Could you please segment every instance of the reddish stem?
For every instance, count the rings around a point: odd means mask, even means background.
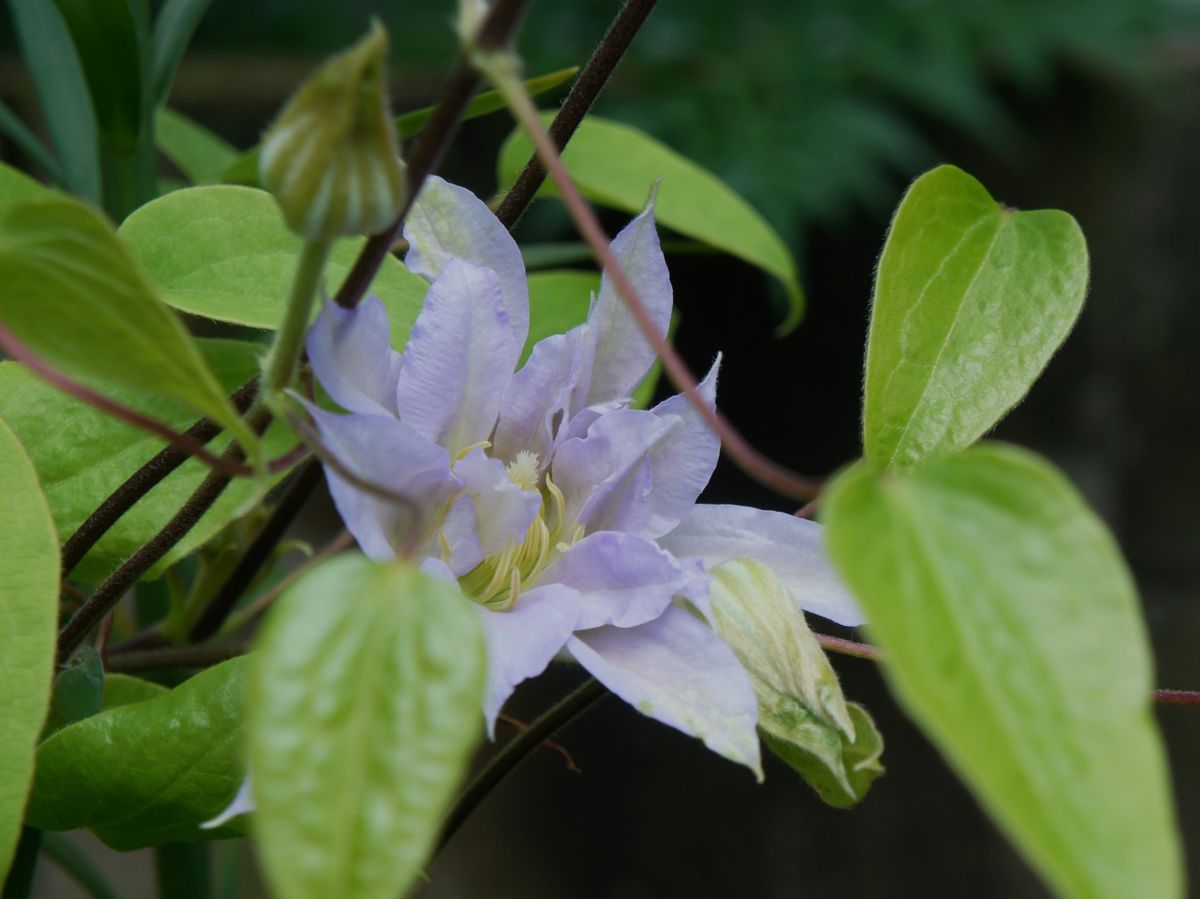
[[[479,54],[478,63],[505,96],[516,119],[527,131],[544,166],[555,183],[576,226],[613,282],[646,339],[656,352],[669,379],[687,398],[712,431],[719,437],[724,451],[747,475],[784,496],[804,501],[813,499],[821,489],[820,482],[800,475],[761,454],[714,408],[699,393],[697,380],[677,353],[657,330],[642,299],[609,247],[609,241],[590,207],[576,188],[562,163],[557,149],[542,125],[536,109],[513,72],[501,69],[507,64],[502,56]]]

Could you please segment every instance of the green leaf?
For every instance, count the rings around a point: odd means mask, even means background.
[[[95,204],[100,204],[102,192],[98,129],[90,92],[72,37],[56,5],[46,0],[7,0],[24,61],[32,74],[42,112],[62,166],[65,179],[61,187]]]
[[[568,144],[562,158],[583,195],[596,203],[636,214],[641,212],[654,181],[663,178],[654,213],[659,223],[753,264],[777,278],[788,298],[787,315],[778,330],[783,335],[793,330],[803,316],[804,298],[794,257],[780,237],[750,205],[712,174],[639,130],[619,123],[588,115]],[[517,130],[502,145],[498,162],[498,179],[503,188],[511,186],[533,152],[527,136]],[[542,191],[553,196],[554,188],[548,181]],[[554,116],[543,114],[547,125]]]
[[[185,312],[257,328],[275,328],[282,318],[302,241],[286,229],[274,200],[264,191],[220,184],[169,193],[134,212],[120,228],[120,235],[127,240],[168,303]],[[429,283],[407,270],[400,261],[388,255],[370,290],[388,307],[394,346],[403,347],[424,299]],[[326,270],[327,283],[334,288],[348,273],[362,245],[363,238],[338,240]]]
[[[852,713],[824,651],[815,639],[795,598],[765,565],[741,558],[720,565],[711,572],[713,621],[716,631],[731,648],[746,669],[759,702],[759,731],[767,745],[807,780],[828,804],[846,808],[860,801],[873,780],[884,770],[878,761],[883,742],[863,708]]]
[[[896,212],[878,267],[867,356],[863,420],[866,456],[883,467],[902,468],[929,456],[947,454],[966,448],[994,425],[1026,392],[1069,332],[1080,311],[1087,287],[1088,259],[1085,241],[1073,217],[1055,210],[1016,212],[997,204],[976,180],[953,166],[942,166],[920,177],[909,190]]]
[[[58,547],[49,510],[32,464],[15,435],[0,421],[0,493],[4,498],[4,513],[0,518],[0,605],[0,667],[4,668],[0,684],[0,810],[0,881],[10,866],[21,829],[21,820],[34,765],[34,750],[49,704],[54,664],[59,584]]]
[[[524,365],[535,343],[551,335],[564,333],[586,320],[592,296],[599,292],[600,278],[599,273],[573,270],[557,270],[533,273],[528,276],[530,311],[530,330],[520,363]]]
[[[244,697],[245,658],[236,658],[204,671],[158,698],[108,709],[59,731],[39,746],[34,784],[26,819],[35,828],[56,831],[87,827],[112,848],[123,851],[170,842],[192,841],[239,834],[244,831],[237,820],[212,831],[197,827],[227,807],[244,778],[245,766],[241,744]]]
[[[1011,447],[985,444],[956,456],[929,462],[906,475],[874,472],[862,464],[841,475],[822,499],[829,550],[871,620],[870,634],[886,651],[885,671],[898,697],[1022,851],[1061,896],[1092,899],[1182,896],[1181,867],[1165,759],[1151,710],[1152,664],[1134,586],[1111,536],[1064,477],[1034,455]]]
[[[0,364],[0,417],[16,432],[28,448],[51,507],[59,535],[64,541],[112,491],[164,447],[161,439],[116,420],[46,384],[17,362],[4,362]],[[84,581],[103,579],[165,525],[210,471],[204,464],[193,460],[180,467],[123,516],[87,555],[71,576]],[[245,510],[259,504],[268,489],[280,476],[268,479],[236,478],[204,517],[146,576],[153,578],[204,543]],[[200,350],[224,390],[231,392],[258,371],[259,345],[229,340],[198,340]],[[195,413],[181,402],[114,387],[106,392],[114,399],[182,431],[195,422]],[[282,456],[296,444],[288,427],[276,423],[263,435],[263,454],[271,458]],[[218,452],[223,445],[219,439],[209,447]]]
[[[43,198],[51,196],[51,192],[33,179],[16,169],[0,163],[0,215],[9,207],[21,201]]]
[[[155,18],[152,37],[151,56],[152,97],[155,106],[161,106],[167,99],[180,61],[199,22],[211,4],[212,0],[165,0]]]
[[[61,13],[73,40],[89,87],[98,130],[104,208],[116,221],[154,195],[154,160],[149,76],[149,14],[147,0],[53,0]]]
[[[0,134],[7,136],[30,163],[41,170],[53,183],[62,184],[67,180],[65,172],[51,153],[38,137],[7,104],[0,100]]]
[[[580,67],[569,67],[526,80],[524,86],[527,93],[532,97],[540,95],[552,90],[568,81],[578,73]],[[489,90],[476,95],[467,106],[462,117],[463,122],[505,109],[505,101],[498,91]],[[431,117],[435,107],[431,106],[400,115],[395,120],[398,134],[403,140],[412,137],[420,132]]]
[[[480,732],[485,649],[477,619],[455,585],[401,563],[377,564],[355,555],[340,556],[313,570],[281,597],[265,627],[250,686],[250,754],[257,810],[252,822],[265,868],[279,898],[390,899],[402,895],[421,869]]]
[[[156,683],[128,675],[113,672],[105,677],[103,689],[102,709],[110,709],[160,698],[170,692],[166,687]]]
[[[222,171],[237,157],[238,151],[211,131],[193,120],[173,110],[164,107],[158,110],[155,119],[156,142],[160,151],[194,184],[206,184],[218,182]]]
[[[100,132],[112,139],[132,143],[137,141],[143,126],[144,97],[143,92],[143,23],[138,21],[137,5],[129,0],[53,0],[70,32],[88,83]]]
[[[258,442],[226,397],[226,392],[205,363],[194,341],[173,311],[160,301],[133,256],[101,216],[81,202],[62,196],[14,204],[0,215],[0,318],[15,335],[53,366],[73,377],[91,377],[109,384],[178,399],[225,426],[249,449]]]
[[[224,171],[220,179],[227,183],[258,187],[262,185],[259,176],[260,146],[255,146],[243,154]],[[579,71],[578,67],[570,67],[526,80],[525,86],[531,97],[548,92],[571,79]],[[467,121],[504,109],[504,101],[497,91],[486,91],[476,96],[468,104],[460,120]],[[427,107],[397,116],[394,122],[400,140],[408,139],[419,133],[432,115],[435,107]]]

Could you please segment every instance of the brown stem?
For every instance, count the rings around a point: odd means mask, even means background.
[[[637,33],[656,4],[657,0],[628,0],[617,15],[579,75],[547,130],[551,139],[560,152],[565,147],[626,52]],[[517,224],[545,180],[546,172],[535,151],[496,210],[496,217],[510,230]]]
[[[89,599],[69,620],[60,632],[58,644],[58,664],[64,664],[87,634],[120,599],[128,589],[186,535],[215,502],[231,481],[231,476],[213,470],[170,521],[99,586]],[[261,434],[269,422],[269,416],[265,411],[251,416],[250,427],[257,434]],[[240,446],[234,444],[224,454],[238,462],[242,461],[243,452]]]
[[[361,300],[401,231],[404,222],[426,179],[437,167],[457,132],[463,113],[479,86],[481,79],[478,73],[467,61],[460,59],[442,96],[408,156],[406,174],[408,189],[404,204],[393,223],[383,231],[369,238],[334,298],[337,303],[346,308],[353,308]],[[530,0],[497,0],[480,27],[477,40],[493,48],[507,47]]]
[[[119,654],[110,654],[107,670],[112,672],[129,673],[186,669],[197,669],[211,667],[232,658],[246,654],[249,650],[248,646],[240,644],[233,645],[219,644],[213,645],[174,647],[133,651]]]
[[[782,495],[805,501],[813,499],[821,489],[820,482],[795,473],[759,452],[714,408],[700,395],[696,379],[678,354],[657,330],[640,296],[609,247],[609,241],[589,205],[575,187],[526,92],[509,65],[509,57],[501,54],[476,56],[477,64],[484,68],[508,102],[514,115],[530,136],[538,154],[555,183],[576,226],[614,284],[646,339],[655,350],[670,381],[689,401],[709,427],[719,437],[725,453],[750,477]]]
[[[189,642],[200,643],[216,634],[244,592],[256,578],[295,516],[299,512],[322,477],[321,465],[313,459],[296,473],[269,518],[256,535],[227,578],[200,614],[188,635]]]
[[[96,510],[91,513],[64,544],[62,552],[62,567],[64,578],[76,567],[86,554],[98,541],[131,507],[188,459],[191,455],[174,446],[167,446],[113,491]],[[231,395],[231,402],[238,411],[244,413],[253,401],[258,391],[258,379],[256,375]],[[222,431],[221,426],[207,419],[200,419],[185,432],[189,437],[202,443],[208,443]]]
[[[820,633],[814,632],[814,636],[822,647],[829,651],[858,658],[881,662],[885,660],[883,651],[876,646]]]
[[[1200,691],[1179,690],[1169,689],[1160,689],[1155,691],[1154,696],[1155,701],[1160,704],[1200,705]]]

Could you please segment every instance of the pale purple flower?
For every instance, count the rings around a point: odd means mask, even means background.
[[[313,409],[323,439],[342,464],[361,478],[410,497],[425,512],[415,544],[425,568],[457,581],[476,605],[489,647],[489,676],[484,709],[489,728],[517,683],[540,673],[560,653],[572,657],[618,695],[651,717],[701,738],[712,750],[759,771],[756,699],[748,677],[729,647],[692,610],[707,612],[708,568],[732,558],[749,558],[769,565],[804,609],[845,624],[861,623],[861,614],[825,559],[819,525],[784,514],[736,506],[695,504],[716,465],[719,443],[684,396],[673,397],[648,410],[632,410],[630,396],[654,361],[654,354],[606,275],[584,325],[538,342],[525,366],[514,373],[528,332],[529,308],[525,272],[518,246],[483,203],[462,187],[431,177],[423,190],[405,228],[409,268],[432,282],[403,356],[390,348],[387,312],[374,297],[350,311],[329,303],[315,323],[306,344],[315,374],[345,415]],[[389,560],[413,545],[411,512],[351,484],[327,466],[331,494],[349,530],[370,558]],[[614,239],[612,249],[638,290],[660,334],[665,334],[673,305],[670,281],[649,206]],[[715,400],[718,360],[700,386],[709,404]]]

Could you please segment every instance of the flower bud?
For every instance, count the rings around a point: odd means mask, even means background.
[[[397,139],[388,108],[386,68],[388,41],[385,29],[377,21],[363,40],[326,62],[294,95],[264,136],[260,161],[261,182],[275,195],[289,228],[309,239],[327,239],[346,234],[374,234],[384,229],[397,215],[405,197],[404,163],[399,158]]]

